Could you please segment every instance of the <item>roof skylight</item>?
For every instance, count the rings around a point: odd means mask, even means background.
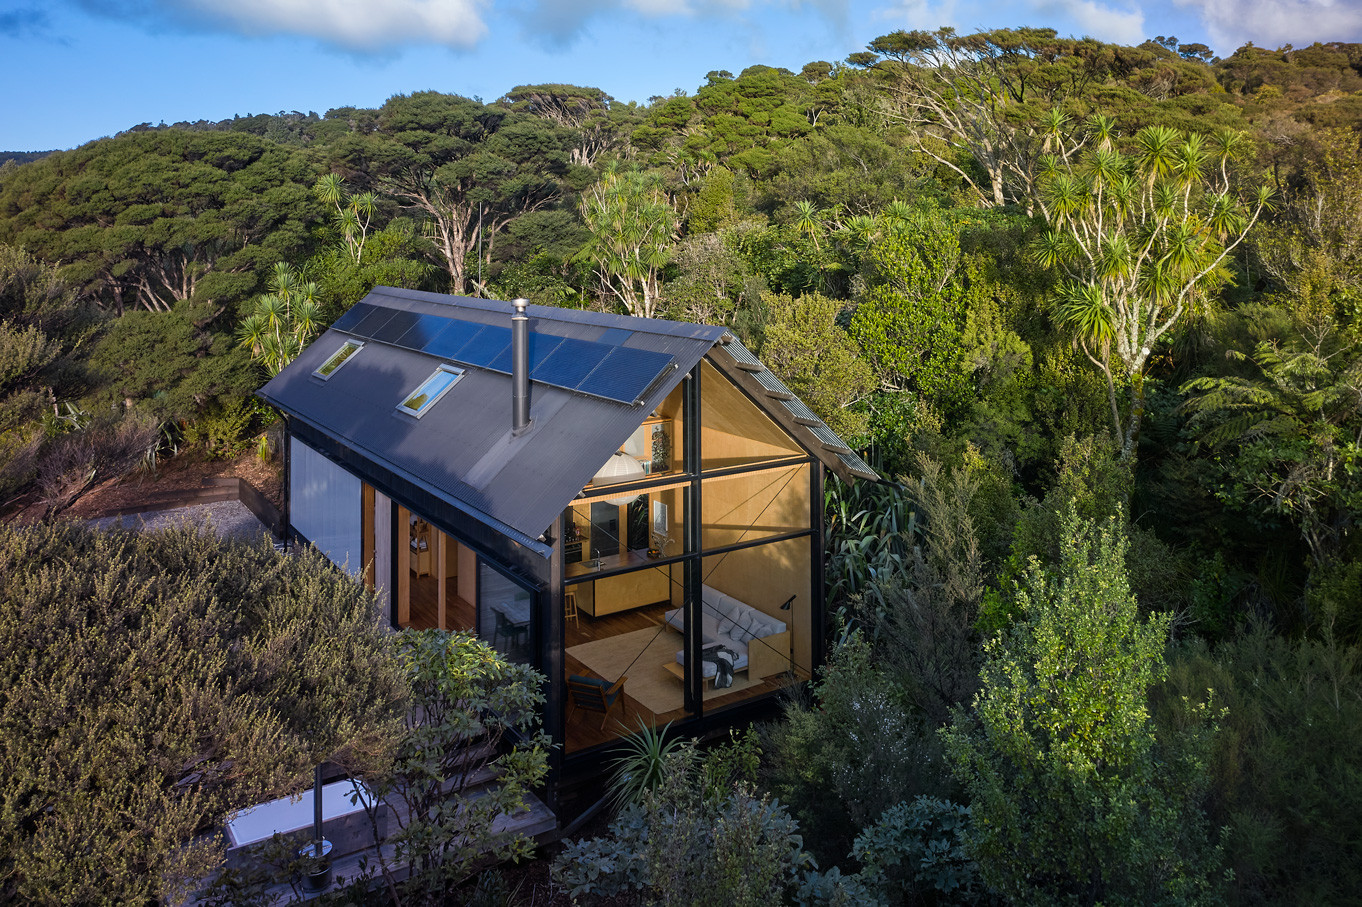
[[[335,352],[318,368],[312,374],[324,380],[328,379],[346,362],[350,360],[357,351],[363,347],[363,343],[352,340],[346,340],[339,349]]]
[[[452,366],[442,365],[396,408],[400,411],[419,418],[439,399],[463,377],[463,370]]]

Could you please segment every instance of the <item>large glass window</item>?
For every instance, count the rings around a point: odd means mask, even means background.
[[[707,471],[805,455],[797,443],[725,377],[705,360],[701,366],[701,450],[702,468]]]
[[[533,660],[533,596],[531,592],[484,562],[480,562],[478,573],[478,588],[480,636],[512,662],[529,663]]]
[[[810,539],[801,537],[704,557],[699,629],[703,654],[703,698],[707,712],[775,691],[796,677],[809,678],[812,661],[810,575]],[[721,686],[723,670],[731,665],[731,684]]]
[[[365,566],[363,559],[361,509],[362,500],[361,481],[296,438],[290,438],[290,519],[293,529],[325,554],[334,563],[357,575],[361,574]]]
[[[802,463],[797,465],[705,479],[702,488],[702,543],[705,549],[718,548],[809,529],[812,517],[810,497],[810,464]]]

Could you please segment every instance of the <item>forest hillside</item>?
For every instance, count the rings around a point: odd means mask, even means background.
[[[1026,28],[979,33],[891,32],[841,60],[698,74],[694,91],[624,105],[590,86],[524,85],[489,103],[435,90],[396,95],[380,106],[134,127],[75,149],[0,164],[0,505],[59,514],[95,483],[190,448],[223,458],[270,445],[272,416],[251,394],[375,284],[726,325],[891,483],[830,491],[829,601],[856,632],[820,688],[821,701],[767,740],[769,784],[798,820],[824,829],[820,862],[841,861],[886,809],[928,794],[996,822],[965,833],[973,890],[1025,901],[1038,889],[1082,903],[1225,897],[1241,903],[1345,902],[1362,889],[1359,737],[1362,726],[1362,208],[1362,44],[1240,49],[1224,58],[1168,37],[1129,47]],[[881,688],[880,750],[837,751],[857,719],[840,693]],[[917,767],[887,763],[892,725],[924,742]],[[1073,814],[1027,812],[1028,790],[1087,804]],[[1128,697],[1067,685],[1066,677],[1108,671]],[[1080,725],[1078,714],[1126,715],[1124,738]],[[1054,659],[1077,649],[1111,657],[1057,670]],[[1109,617],[1105,637],[1082,614]]]

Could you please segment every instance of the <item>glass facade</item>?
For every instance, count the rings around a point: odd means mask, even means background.
[[[294,530],[326,555],[332,562],[359,576],[364,570],[361,517],[361,481],[296,438],[291,438],[289,451],[290,521]]]
[[[811,492],[814,466],[805,451],[740,389],[705,361],[698,367],[699,393],[695,393],[693,373],[620,449],[644,465],[643,475],[627,484],[627,492],[591,484],[563,514],[565,682],[569,689],[566,705],[566,751],[575,753],[636,731],[640,723],[656,726],[735,706],[778,690],[796,676],[808,677],[812,666],[810,561],[815,507]],[[602,714],[577,702],[572,687],[587,683],[614,685],[624,678],[621,701]],[[699,440],[687,447],[688,432]],[[698,400],[692,413],[684,403]]]

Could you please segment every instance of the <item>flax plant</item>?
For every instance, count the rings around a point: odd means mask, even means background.
[[[1208,137],[1154,125],[1138,132],[1130,154],[1116,149],[1110,120],[1093,119],[1083,155],[1050,154],[1043,159],[1038,204],[1049,226],[1034,245],[1035,260],[1062,275],[1054,309],[1060,323],[1073,333],[1076,344],[1106,379],[1115,436],[1123,460],[1135,454],[1145,403],[1144,377],[1153,346],[1192,308],[1200,304],[1227,279],[1223,265],[1269,204],[1270,190],[1264,186],[1244,197],[1236,189],[1230,164],[1248,145],[1242,134],[1228,131]]]

